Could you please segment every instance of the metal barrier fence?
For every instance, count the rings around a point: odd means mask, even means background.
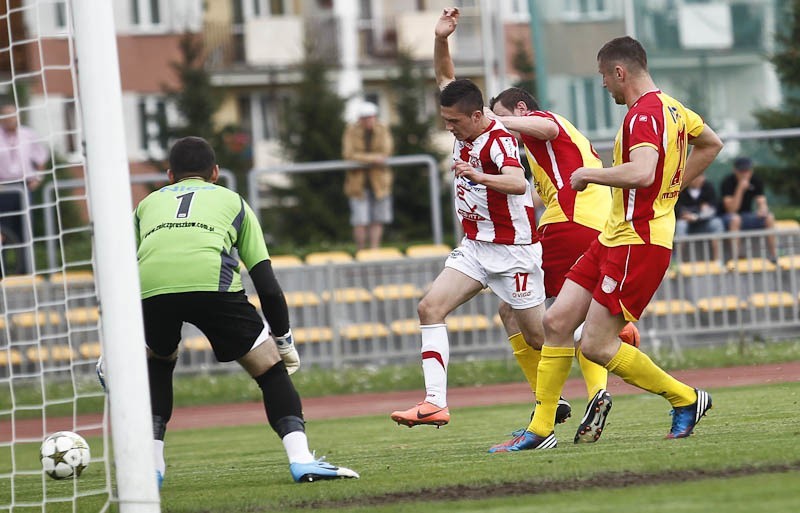
[[[261,203],[262,178],[264,175],[285,173],[289,174],[300,173],[340,171],[356,168],[366,168],[367,166],[358,162],[338,160],[340,161],[327,161],[292,164],[264,169],[252,169],[248,175],[248,198],[251,205],[254,209],[260,209]],[[391,167],[403,167],[424,165],[428,175],[430,203],[430,217],[432,240],[437,244],[441,244],[443,239],[442,232],[442,213],[439,199],[440,191],[440,180],[437,163],[431,155],[420,154],[418,155],[395,156],[387,159],[386,164]]]
[[[639,324],[644,351],[658,350],[666,341],[675,352],[686,346],[710,345],[746,338],[776,339],[797,337],[800,326],[800,227],[766,230],[716,236],[690,236],[679,240],[674,256],[674,262]],[[284,266],[275,266],[289,305],[292,327],[304,365],[336,368],[346,365],[378,365],[418,361],[420,344],[416,306],[425,289],[442,269],[445,255],[418,258],[402,255],[392,259]],[[7,375],[10,366],[23,374],[29,366],[38,365],[42,355],[34,349],[38,340],[49,358],[92,358],[99,354],[97,305],[93,277],[88,273],[73,275],[66,273],[57,281],[44,280],[41,276],[27,276],[4,284],[7,309],[0,319],[5,329],[0,330],[0,347],[10,349],[0,361],[0,376]],[[452,358],[510,358],[510,350],[497,313],[498,299],[486,289],[447,318]],[[178,370],[182,372],[230,369],[236,364],[217,365],[207,340],[194,328],[186,324]],[[741,244],[738,260],[711,261],[711,243],[716,240],[724,245],[728,254],[732,244]],[[773,262],[767,257],[768,238],[774,237],[780,256]],[[248,278],[244,276],[251,302],[259,301]],[[39,307],[33,316],[30,309],[38,303]]]
[[[56,191],[69,190],[86,187],[86,181],[82,179],[65,179],[47,183],[43,187],[42,200],[43,204],[45,236],[48,270],[56,270],[58,265],[57,250],[58,229],[56,222],[58,204],[56,200]],[[130,184],[146,184],[167,183],[168,179],[166,173],[131,174]],[[235,176],[230,170],[220,169],[219,178],[228,189],[237,191],[237,182]],[[59,196],[58,200],[64,202],[79,200],[85,200],[85,194],[78,197],[69,195],[65,196]]]
[[[644,350],[657,350],[667,341],[676,352],[686,346],[712,345],[743,338],[778,339],[797,336],[800,318],[800,227],[710,236],[689,236],[678,240],[673,263],[649,307],[638,323]],[[441,271],[445,256],[433,258],[400,258],[375,262],[350,262],[315,265],[303,264],[275,269],[289,302],[293,329],[304,364],[336,368],[343,365],[366,364],[378,365],[418,361],[420,343],[416,306],[424,290]],[[486,289],[447,318],[452,357],[457,358],[507,358],[511,353],[497,312],[498,299]],[[198,332],[188,334],[195,347],[202,348],[187,365],[210,366],[214,359]],[[715,240],[727,247],[742,244],[737,260],[711,261],[711,244]],[[775,237],[780,256],[772,263],[766,250],[769,237]]]

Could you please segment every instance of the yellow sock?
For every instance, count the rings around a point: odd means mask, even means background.
[[[540,436],[547,436],[554,431],[555,415],[560,395],[571,368],[575,352],[574,347],[556,347],[544,346],[541,351],[541,360],[538,367],[538,381],[536,391],[536,406],[534,416],[529,426],[528,430]]]
[[[541,358],[541,351],[529,346],[521,333],[516,333],[508,338],[514,355],[526,378],[533,392],[535,393],[537,384],[537,373],[539,362]]]
[[[577,357],[580,368],[585,381],[589,400],[591,400],[600,389],[607,389],[608,376],[608,372],[606,368],[589,360],[578,349]]]
[[[689,405],[697,401],[697,395],[693,388],[675,379],[659,367],[645,354],[638,349],[628,344],[622,343],[618,352],[606,366],[608,370],[621,377],[625,382],[666,398],[674,408]]]

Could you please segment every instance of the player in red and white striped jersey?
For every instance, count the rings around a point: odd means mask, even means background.
[[[418,305],[422,343],[422,359],[426,390],[426,398],[411,409],[392,412],[391,419],[410,427],[421,424],[442,425],[449,423],[446,392],[449,345],[445,319],[451,312],[488,286],[494,293],[513,308],[515,318],[525,337],[531,340],[541,340],[545,296],[541,263],[541,249],[536,232],[530,187],[520,161],[515,137],[500,124],[485,117],[482,92],[474,83],[465,79],[455,80],[452,69],[442,69],[442,63],[451,63],[447,37],[453,9],[446,9],[436,26],[434,53],[435,74],[441,90],[440,111],[446,127],[456,138],[452,164],[456,196],[455,207],[465,233],[462,243],[449,256],[442,271]]]
[[[455,208],[467,239],[504,244],[530,244],[538,241],[534,222],[533,203],[527,184],[525,194],[517,195],[510,195],[481,183],[474,182],[465,176],[457,174],[454,183],[456,203]],[[509,133],[499,121],[487,120],[488,127],[473,140],[456,140],[452,156],[454,166],[465,162],[477,173],[500,176],[502,167],[521,167],[518,148],[515,137]]]

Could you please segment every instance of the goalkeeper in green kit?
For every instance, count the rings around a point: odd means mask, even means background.
[[[208,338],[217,360],[221,362],[237,361],[250,375],[262,391],[263,401],[269,424],[283,442],[294,481],[303,482],[339,478],[359,478],[355,471],[316,459],[308,448],[300,398],[289,376],[301,366],[292,338],[286,301],[274,274],[260,225],[252,210],[240,195],[216,184],[219,172],[214,151],[203,138],[187,137],[176,141],[170,150],[168,175],[171,184],[151,193],[136,208],[134,219],[143,311],[158,481],[160,487],[165,473],[164,436],[173,408],[172,380],[183,322],[193,324]],[[250,274],[261,303],[266,325],[244,293],[234,249]]]

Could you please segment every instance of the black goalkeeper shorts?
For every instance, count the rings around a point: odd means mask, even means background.
[[[142,300],[146,345],[157,355],[164,357],[171,355],[176,350],[181,339],[181,329],[184,322],[194,325],[208,338],[218,361],[227,362],[239,359],[249,352],[254,344],[265,331],[266,325],[254,306],[248,302],[244,292],[184,292],[158,295]]]

